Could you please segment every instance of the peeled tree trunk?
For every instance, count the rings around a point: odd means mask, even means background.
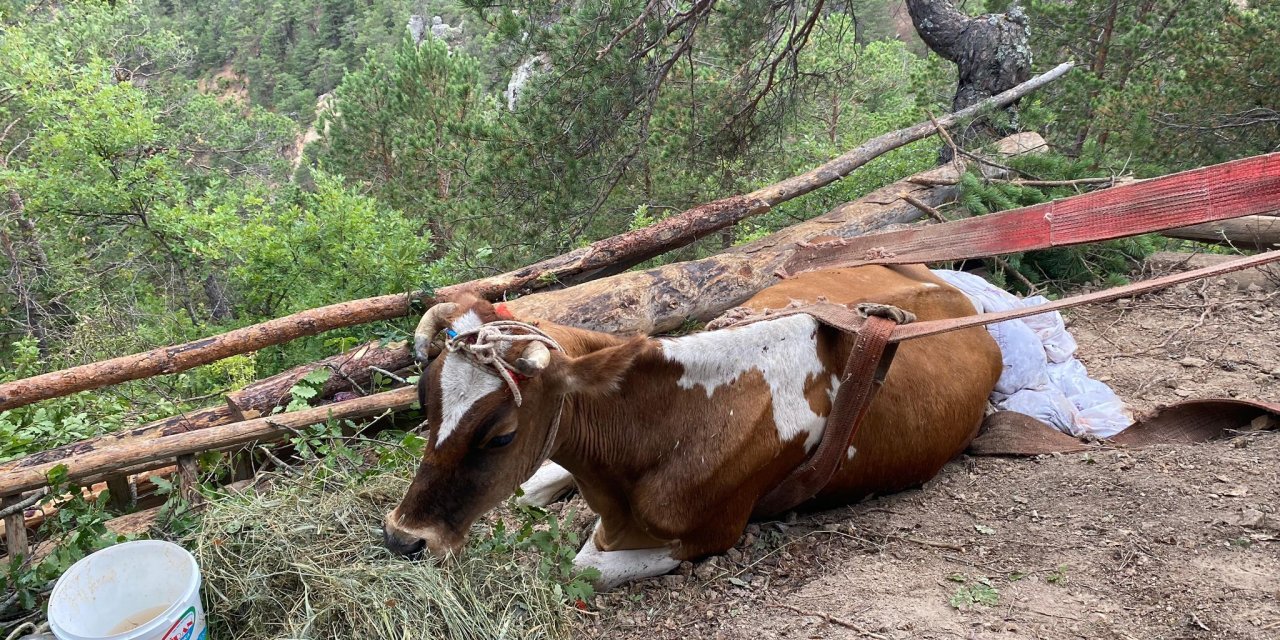
[[[1280,248],[1280,217],[1273,215],[1258,215],[1182,227],[1161,233],[1168,237],[1213,243],[1241,249],[1266,251]]]

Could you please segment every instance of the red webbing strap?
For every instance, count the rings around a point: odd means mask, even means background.
[[[1280,153],[1258,156],[1070,197],[1049,203],[938,224],[820,244],[798,250],[780,269],[788,274],[822,269],[870,264],[907,264],[969,259],[1106,240],[1249,215],[1269,213],[1280,210]]]
[[[1272,251],[1208,267],[1162,277],[1082,295],[1073,296],[1040,305],[1001,312],[979,314],[971,316],[913,323],[899,326],[890,340],[896,342],[977,326],[983,326],[1007,320],[1021,318],[1078,306],[1129,297],[1186,282],[1234,271],[1260,266],[1280,260],[1280,251]]]
[[[752,515],[757,518],[775,516],[808,501],[826,485],[839,467],[870,405],[875,393],[883,383],[896,349],[888,340],[898,325],[894,320],[871,315],[859,323],[854,344],[850,351],[839,387],[819,445],[810,456],[778,485],[758,501]],[[839,330],[851,332],[851,327],[835,326]]]

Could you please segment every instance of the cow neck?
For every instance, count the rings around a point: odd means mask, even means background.
[[[573,394],[565,396],[558,439],[550,459],[573,471],[580,469],[599,469],[612,470],[642,466],[647,462],[632,455],[634,447],[620,447],[652,436],[652,427],[658,426],[646,420],[636,420],[638,407],[659,406],[678,390],[679,367],[663,358],[657,339],[645,340],[630,370],[624,375],[615,391],[597,395]],[[626,340],[612,335],[576,329],[558,327],[547,331],[563,344],[568,357],[577,357],[599,348],[620,344]]]

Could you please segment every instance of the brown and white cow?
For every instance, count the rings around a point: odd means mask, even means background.
[[[574,482],[600,520],[574,562],[600,570],[599,588],[668,572],[681,562],[728,550],[739,539],[758,499],[796,467],[820,440],[852,338],[822,325],[807,315],[792,315],[727,329],[671,338],[622,337],[542,322],[535,325],[561,345],[563,353],[537,343],[509,343],[505,359],[517,365],[520,406],[496,371],[457,352],[444,352],[423,376],[429,438],[424,459],[404,499],[385,519],[385,545],[404,555],[426,550],[437,556],[461,551],[473,522],[525,484],[526,499],[547,502]],[[973,439],[1002,366],[998,348],[984,328],[972,328],[903,343],[841,468],[808,507],[837,505],[916,486],[931,478]],[[746,304],[754,308],[783,308],[793,301],[872,302],[898,306],[926,321],[974,314],[968,298],[920,266],[867,266],[802,274],[761,292]],[[425,334],[448,328],[460,333],[499,319],[493,305],[473,300],[434,307]],[[545,449],[553,460],[529,480]],[[558,416],[560,422],[552,444],[546,441]]]

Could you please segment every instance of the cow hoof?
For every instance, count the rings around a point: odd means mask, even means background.
[[[568,470],[553,462],[547,462],[527,481],[521,485],[523,495],[517,499],[517,503],[528,506],[544,507],[568,496],[575,487],[574,479]]]

